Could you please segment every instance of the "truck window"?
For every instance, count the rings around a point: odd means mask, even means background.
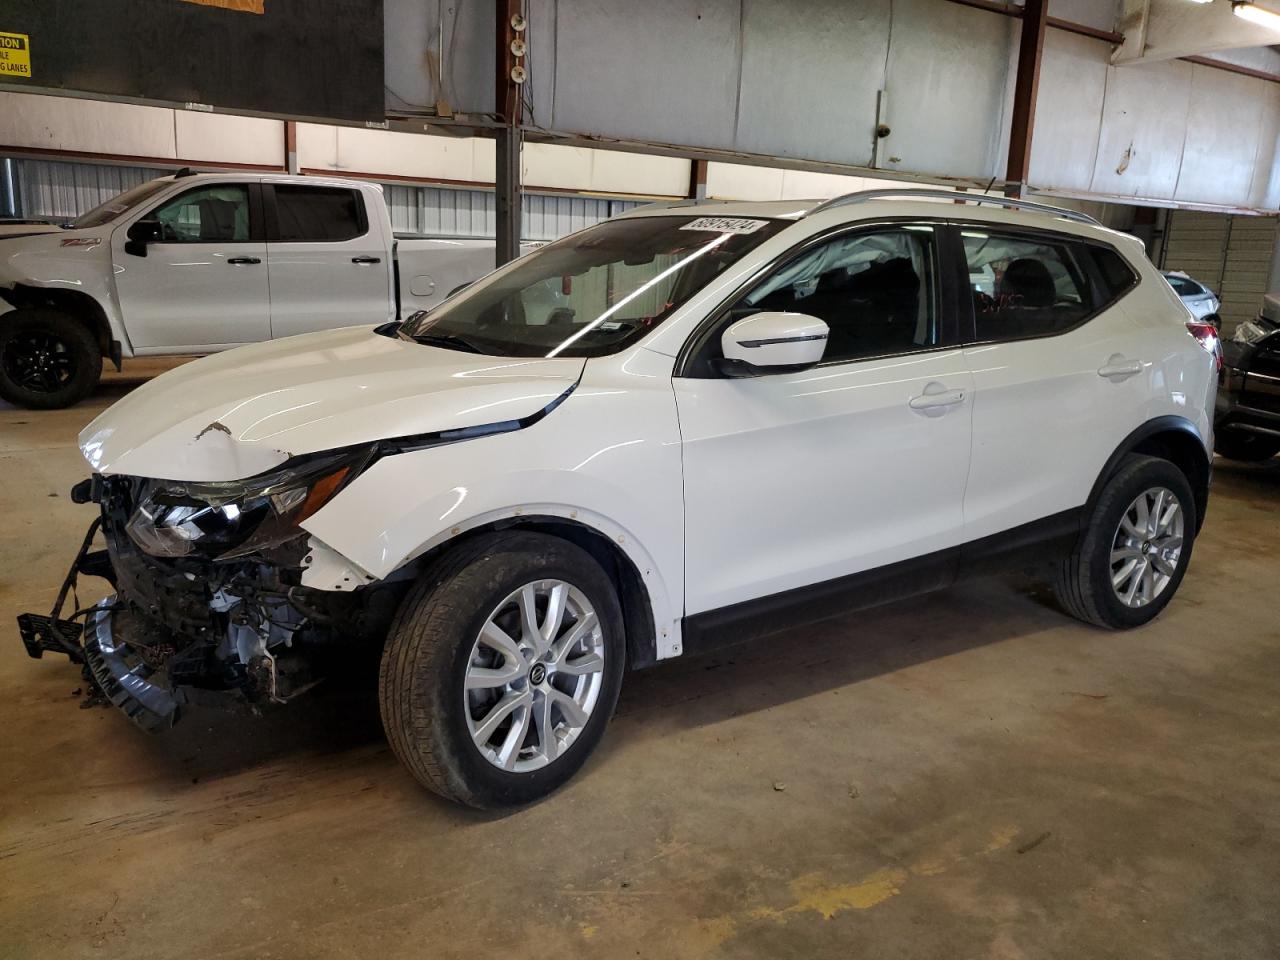
[[[278,242],[339,242],[353,239],[362,235],[368,230],[362,199],[357,190],[303,185],[279,184],[274,187],[276,200]]]
[[[243,242],[250,240],[248,190],[246,185],[218,183],[200,186],[187,191],[160,205],[148,218],[161,222],[163,243],[210,243]]]

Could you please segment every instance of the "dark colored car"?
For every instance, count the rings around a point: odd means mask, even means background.
[[[1215,451],[1223,457],[1244,461],[1259,461],[1267,459],[1280,452],[1280,294],[1265,296],[1262,310],[1257,318],[1240,324],[1231,339],[1222,341],[1223,365],[1216,404],[1215,427]]]

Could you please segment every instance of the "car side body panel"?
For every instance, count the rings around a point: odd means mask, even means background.
[[[555,518],[585,526],[604,536],[630,560],[646,588],[652,609],[658,660],[680,654],[679,620],[683,611],[683,500],[680,435],[671,383],[671,359],[638,347],[619,355],[589,360],[577,388],[553,412],[526,429],[382,458],[303,525],[308,532],[373,577],[381,579],[438,546],[473,529],[498,523],[516,525],[541,518]]]

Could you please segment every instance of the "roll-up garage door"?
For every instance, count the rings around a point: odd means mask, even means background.
[[[1229,332],[1240,322],[1256,315],[1267,288],[1276,239],[1277,218],[1270,216],[1237,216],[1189,211],[1170,211],[1167,227],[1167,237],[1161,262],[1161,269],[1183,271],[1218,294],[1222,301],[1221,314],[1224,330]]]

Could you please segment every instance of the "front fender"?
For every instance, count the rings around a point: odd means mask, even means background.
[[[679,621],[683,611],[683,490],[678,429],[671,389],[609,389],[589,384],[584,384],[554,412],[534,425],[517,431],[382,458],[303,525],[306,530],[374,580],[385,578],[414,559],[469,530],[497,522],[549,516],[587,526],[615,544],[635,566],[648,590],[656,633],[658,659],[680,653]]]

